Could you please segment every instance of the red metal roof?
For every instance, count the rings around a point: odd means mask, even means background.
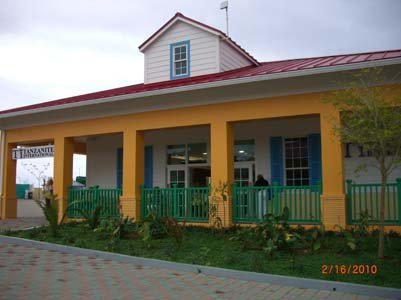
[[[139,84],[107,90],[46,102],[1,111],[0,114],[50,107],[88,101],[116,96],[133,94],[150,91],[162,90],[184,86],[195,85],[205,83],[242,78],[263,75],[304,70],[343,65],[396,58],[401,58],[401,49],[397,50],[383,51],[376,52],[329,56],[310,58],[296,59],[268,62],[261,63],[260,66],[251,66],[224,72],[216,73],[181,79],[147,84]]]

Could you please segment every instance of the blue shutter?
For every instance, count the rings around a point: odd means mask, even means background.
[[[151,146],[145,146],[145,156],[144,167],[145,175],[144,173],[145,181],[145,187],[147,188],[151,188],[153,185],[153,147]]]
[[[117,177],[116,182],[117,180],[117,188],[122,188],[123,170],[123,148],[118,148],[117,151],[117,174],[116,172]]]
[[[309,179],[310,185],[314,185],[321,181],[322,177],[322,173],[321,152],[321,138],[320,134],[312,134],[308,135],[308,147]]]
[[[282,137],[271,137],[270,140],[270,150],[271,172],[271,178],[272,184],[275,183],[281,185],[283,185],[284,179],[283,172],[283,141]]]

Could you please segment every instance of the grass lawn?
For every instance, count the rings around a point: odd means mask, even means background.
[[[57,237],[50,237],[45,227],[31,230],[2,233],[13,236],[84,248],[115,252],[130,255],[186,263],[220,267],[232,269],[302,277],[341,281],[372,285],[401,288],[401,238],[396,236],[388,237],[386,241],[386,258],[382,260],[376,260],[377,242],[377,236],[369,236],[357,239],[357,249],[353,251],[344,246],[344,240],[333,234],[327,234],[322,241],[322,248],[314,253],[303,251],[297,251],[295,255],[285,251],[277,251],[272,259],[259,250],[243,250],[243,242],[229,239],[234,235],[234,231],[213,233],[210,229],[194,228],[188,227],[184,229],[184,239],[182,245],[179,249],[170,237],[154,240],[144,241],[139,237],[131,236],[131,239],[112,239],[109,234],[102,232],[94,232],[80,224],[70,223],[62,226]],[[347,275],[341,275],[334,272],[330,275],[322,275],[322,265],[371,265],[375,264],[378,268],[377,274]]]

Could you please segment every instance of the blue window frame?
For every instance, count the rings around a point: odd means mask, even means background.
[[[188,39],[187,41],[183,41],[171,44],[170,45],[170,79],[176,79],[188,77],[190,76],[190,42]]]

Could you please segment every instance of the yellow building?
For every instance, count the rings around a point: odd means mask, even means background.
[[[332,106],[321,101],[326,93],[342,87],[333,83],[343,78],[343,71],[358,71],[365,68],[382,67],[384,74],[391,75],[401,71],[401,50],[266,62],[259,62],[223,32],[178,13],[138,48],[144,53],[145,69],[144,83],[22,107],[0,112],[0,120],[2,156],[1,218],[15,218],[17,202],[15,193],[16,171],[16,160],[28,156],[54,156],[54,189],[61,201],[60,210],[66,210],[69,203],[79,200],[100,203],[108,214],[117,214],[120,206],[123,214],[138,218],[152,211],[197,224],[206,224],[211,221],[210,206],[215,205],[224,225],[259,222],[267,212],[277,213],[287,206],[290,211],[290,222],[294,224],[325,224],[327,228],[355,223],[361,211],[368,210],[377,219],[377,195],[365,186],[379,182],[379,174],[371,169],[357,179],[352,170],[363,160],[368,161],[372,159],[360,148],[350,145],[342,145],[332,134],[331,119],[339,119],[339,113]],[[390,180],[386,202],[386,222],[390,225],[401,225],[401,184],[395,180],[401,176],[401,170],[397,169]],[[71,190],[74,153],[87,153],[87,184],[96,188],[81,190]],[[270,184],[267,188],[261,180],[255,185],[258,175],[262,175]],[[400,81],[393,82],[396,90],[401,93]],[[346,179],[356,180],[358,184],[353,183],[346,186]],[[221,197],[221,186],[224,191],[228,197]],[[72,209],[68,216],[75,217]]]

